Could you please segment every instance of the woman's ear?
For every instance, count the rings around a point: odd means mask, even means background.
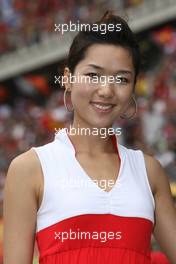
[[[65,67],[64,69],[63,84],[64,84],[63,87],[64,88],[68,90],[69,91],[71,91],[71,85],[70,81],[71,73],[68,67]]]

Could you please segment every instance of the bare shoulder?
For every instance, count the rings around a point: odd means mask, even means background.
[[[149,180],[149,181],[151,184],[152,189],[154,194],[156,195],[159,191],[159,190],[164,189],[169,189],[169,180],[167,175],[166,174],[164,169],[158,160],[154,157],[150,155],[144,153],[144,157],[146,166],[147,173]]]
[[[8,171],[13,172],[20,172],[18,175],[18,177],[23,178],[28,178],[29,182],[30,180],[34,180],[36,178],[35,175],[39,170],[40,172],[40,164],[36,154],[34,150],[31,149],[19,155],[12,160],[9,167]],[[30,175],[30,177],[26,177],[29,175]]]
[[[12,160],[9,166],[6,179],[6,185],[11,185],[15,186],[16,185],[20,186],[25,185],[29,187],[35,196],[35,198],[38,205],[39,201],[39,195],[41,187],[41,182],[42,178],[41,173],[41,167],[37,155],[34,150],[31,149],[19,155]]]
[[[11,167],[11,165],[14,166],[12,165],[18,166],[21,162],[25,162],[27,165],[31,165],[32,161],[36,162],[35,161],[35,158],[34,151],[31,149],[27,151],[22,153],[23,154],[20,154],[13,159],[10,164]]]
[[[7,173],[4,190],[3,209],[3,216],[4,230],[3,234],[4,248],[4,263],[32,263],[36,229],[37,218],[38,196],[39,184],[40,168],[40,164],[38,159],[33,149],[31,149],[14,158],[11,162]]]

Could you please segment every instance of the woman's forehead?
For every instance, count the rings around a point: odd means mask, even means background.
[[[85,55],[85,58],[78,64],[79,68],[86,69],[93,68],[102,71],[108,71],[108,70],[113,72],[120,71],[132,72],[134,67],[132,62],[132,58],[131,54],[129,50],[120,46],[111,45],[107,44],[97,44],[90,47],[89,47]]]

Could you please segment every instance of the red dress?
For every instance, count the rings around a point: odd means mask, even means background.
[[[117,150],[120,160],[120,169],[118,173],[118,177],[113,187],[109,192],[103,191],[94,183],[81,166],[75,157],[75,149],[65,130],[57,134],[53,142],[34,149],[38,155],[42,167],[44,178],[44,193],[42,202],[37,214],[37,220],[36,239],[40,256],[39,257],[39,264],[88,264],[93,263],[100,264],[151,264],[151,249],[150,245],[152,232],[154,224],[154,201],[147,177],[143,155],[141,151],[136,151],[128,149],[117,143],[116,137],[112,138]],[[79,185],[70,184],[69,180],[77,179],[80,184],[81,180],[88,185]],[[67,184],[65,184],[63,189],[63,181],[67,180]]]

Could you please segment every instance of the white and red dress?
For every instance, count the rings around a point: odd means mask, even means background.
[[[78,161],[75,156],[75,149],[68,135],[66,127],[55,134],[55,139],[51,142],[42,146],[37,147],[33,147],[39,157],[44,177],[44,192],[42,202],[37,214],[36,239],[39,252],[39,263],[42,264],[106,264],[151,264],[150,254],[151,250],[150,245],[154,222],[154,216],[155,204],[149,183],[144,160],[143,153],[139,150],[128,149],[117,142],[117,136],[113,134],[112,139],[116,147],[120,160],[120,168],[117,179],[112,189],[108,192],[100,188],[86,173]]]

